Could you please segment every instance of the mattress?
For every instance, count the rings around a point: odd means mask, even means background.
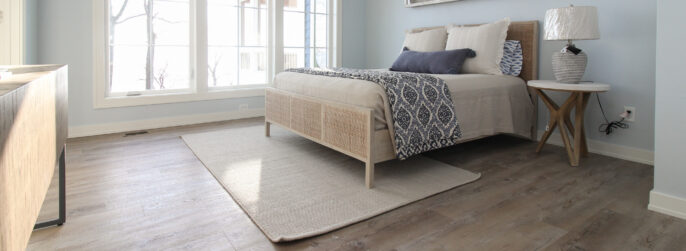
[[[455,108],[456,115],[462,131],[462,139],[476,138],[499,133],[509,133],[528,137],[532,126],[533,106],[524,80],[518,77],[502,75],[467,74],[457,75],[433,75],[445,81],[451,94]],[[312,97],[373,109],[375,120],[375,130],[383,130],[392,128],[392,119],[388,99],[383,88],[377,84],[369,81],[313,75],[291,72],[284,72],[276,75],[273,86],[278,89]]]

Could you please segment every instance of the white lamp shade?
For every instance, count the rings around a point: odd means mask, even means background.
[[[545,21],[545,40],[591,40],[600,38],[597,8],[592,6],[573,6],[569,7],[551,9],[546,12]]]

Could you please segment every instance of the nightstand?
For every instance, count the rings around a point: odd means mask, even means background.
[[[547,125],[546,130],[541,139],[536,149],[536,153],[540,152],[553,131],[559,126],[562,138],[569,160],[571,166],[579,166],[579,161],[581,156],[587,156],[588,152],[584,124],[584,112],[588,102],[589,98],[592,93],[605,92],[610,90],[610,85],[598,83],[590,83],[570,84],[553,81],[539,80],[533,80],[528,82],[528,86],[535,89],[536,92],[541,98],[550,111],[550,120]],[[570,93],[570,95],[560,107],[548,96],[542,90],[564,92]],[[570,118],[572,108],[575,108],[574,121],[573,125]],[[568,135],[567,130],[573,135]]]

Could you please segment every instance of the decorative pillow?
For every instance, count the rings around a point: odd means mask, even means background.
[[[459,74],[466,58],[477,56],[472,49],[461,49],[445,51],[425,52],[412,51],[405,47],[403,51],[393,64],[390,70],[395,71],[437,74]]]
[[[427,30],[419,32],[407,32],[403,45],[403,49],[406,47],[413,51],[425,52],[440,51],[445,50],[445,47],[447,38],[447,34],[445,28],[439,28],[435,29]]]
[[[473,73],[502,75],[500,68],[500,63],[503,56],[503,50],[510,21],[509,17],[493,23],[470,27],[453,27],[448,30],[448,37],[445,50],[450,50],[466,48],[470,48],[476,52],[477,57],[465,60],[462,73]]]
[[[503,57],[500,63],[500,68],[503,74],[508,75],[515,76],[519,76],[521,72],[523,64],[523,54],[521,45],[520,41],[512,40],[506,40],[504,47],[504,52]]]

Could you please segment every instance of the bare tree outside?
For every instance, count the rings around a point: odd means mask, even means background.
[[[164,1],[166,0],[145,0],[141,1],[143,8],[143,13],[134,14],[124,18],[127,7],[130,7],[129,0],[124,0],[119,8],[115,12],[112,5],[110,8],[110,45],[114,45],[115,41],[117,26],[131,20],[139,18],[145,18],[146,29],[147,39],[146,37],[147,44],[145,64],[145,90],[162,89],[166,89],[165,81],[168,77],[168,62],[163,68],[155,69],[155,51],[157,36],[155,29],[155,22],[178,23],[182,21],[176,21],[158,17],[159,12],[155,11],[154,6],[155,2]],[[114,55],[115,46],[109,46],[109,69],[111,75],[114,69]],[[112,77],[109,78],[110,89],[112,86]]]
[[[154,82],[158,84],[159,89],[165,89],[165,80],[168,74],[167,73],[168,64],[164,64],[166,65],[160,69],[153,77]]]
[[[208,68],[212,82],[212,86],[217,86],[218,80],[218,74],[217,70],[222,58],[221,55],[216,55],[213,60],[212,64],[208,64]]]
[[[128,6],[129,0],[124,0],[123,4],[115,14],[110,16],[110,34],[109,38],[112,45],[115,41],[116,29],[117,25],[118,25],[134,18],[140,17],[146,14],[141,14],[135,15],[128,17],[122,19],[122,17],[127,6]],[[113,70],[114,54],[114,47],[109,45],[109,69],[110,75]],[[112,83],[112,79],[110,76],[109,81],[109,86],[111,89]],[[112,12],[112,6],[110,6],[111,14],[116,12]]]

